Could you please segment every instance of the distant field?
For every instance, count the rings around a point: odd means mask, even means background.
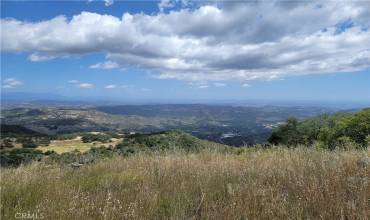
[[[229,153],[211,152],[211,150],[188,154],[177,152],[166,154],[139,154],[129,157],[106,160],[77,169],[55,165],[46,166],[42,163],[34,163],[29,166],[1,170],[1,219],[13,219],[16,213],[31,212],[48,219],[218,219],[370,219],[370,200],[370,160],[368,152],[356,150],[346,151],[321,151],[310,149],[296,149],[278,148],[268,150],[246,149]]]
[[[112,138],[112,142],[106,143],[95,142],[91,143],[83,143],[80,136],[76,137],[77,138],[66,140],[52,140],[48,146],[40,146],[36,148],[44,152],[49,151],[55,151],[55,152],[60,154],[62,153],[69,152],[77,150],[81,152],[85,152],[95,146],[96,147],[104,146],[108,147],[110,145],[114,146],[119,143],[122,139],[118,139]]]

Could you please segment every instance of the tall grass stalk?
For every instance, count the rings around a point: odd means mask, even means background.
[[[75,170],[71,168],[37,163],[13,169],[1,169],[1,219],[14,219],[17,213],[34,212],[40,213],[46,219],[210,219],[370,219],[370,172],[369,155],[364,151],[323,151],[299,148],[295,149],[275,148],[274,149],[238,151],[238,154],[232,153],[204,151],[197,153],[140,154],[125,158],[118,158],[104,161]]]

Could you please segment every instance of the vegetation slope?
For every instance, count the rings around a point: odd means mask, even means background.
[[[116,157],[76,169],[55,165],[46,166],[42,163],[34,163],[29,166],[2,170],[0,183],[1,187],[1,219],[13,219],[16,213],[30,213],[50,219],[213,219],[370,219],[369,201],[370,195],[369,187],[370,169],[369,158],[365,151],[322,151],[305,148],[290,149],[286,148],[274,148],[272,149],[245,149],[226,153],[212,150],[204,150],[197,153],[174,152],[168,153],[139,153],[129,157]]]
[[[329,149],[353,147],[358,148],[365,148],[369,142],[370,144],[370,107],[361,111],[353,113],[325,114],[312,118],[300,121],[294,118],[290,118],[286,122],[275,129],[269,139],[269,142],[276,144],[283,144],[289,146],[305,145],[308,146],[316,145],[318,147]]]
[[[85,152],[69,152],[61,154],[39,151],[32,148],[21,148],[1,152],[1,159],[14,159],[16,163],[9,163],[16,168],[1,168],[0,180],[1,192],[1,201],[0,210],[2,219],[13,219],[18,212],[41,216],[46,219],[370,219],[370,213],[370,154],[367,148],[369,144],[369,108],[356,113],[347,114],[325,115],[302,121],[290,119],[275,130],[270,138],[270,144],[234,148],[202,140],[180,131],[173,131],[144,134],[124,134],[122,142],[113,147],[95,147]],[[98,141],[108,143],[113,134],[88,134],[81,139],[87,143]]]

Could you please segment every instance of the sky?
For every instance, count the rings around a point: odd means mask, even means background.
[[[1,1],[1,94],[13,92],[56,94],[68,97],[95,98],[125,100],[213,100],[288,100],[346,102],[370,102],[370,2],[364,1],[191,1],[184,0],[139,1],[88,1]]]

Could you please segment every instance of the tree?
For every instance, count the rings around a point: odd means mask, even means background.
[[[283,144],[289,146],[295,146],[302,143],[303,141],[299,134],[298,127],[298,120],[295,118],[289,118],[284,124],[279,126],[276,130],[274,130],[272,134],[268,140],[270,143],[277,144]]]

